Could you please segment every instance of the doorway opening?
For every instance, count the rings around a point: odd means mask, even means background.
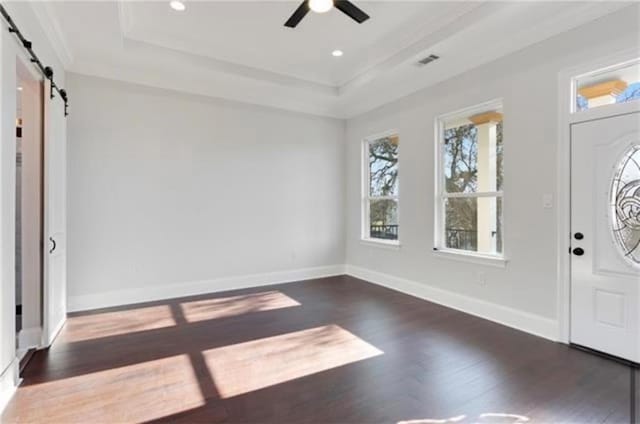
[[[15,187],[15,257],[16,355],[21,361],[21,368],[34,350],[42,345],[43,309],[42,302],[43,294],[43,219],[43,84],[41,79],[36,75],[19,58],[16,62],[16,164]]]

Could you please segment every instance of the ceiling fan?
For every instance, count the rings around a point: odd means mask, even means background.
[[[291,28],[295,28],[310,10],[319,13],[325,13],[335,6],[339,10],[357,22],[362,23],[370,17],[350,1],[344,0],[304,0],[287,21],[284,25]]]

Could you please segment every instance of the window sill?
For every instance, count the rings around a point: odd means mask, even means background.
[[[365,238],[367,239],[362,238],[364,239],[360,239],[360,243],[364,245],[380,248],[392,250],[400,250],[401,245],[399,241],[389,240],[375,239]]]
[[[507,259],[501,256],[470,253],[454,250],[434,250],[433,253],[435,257],[445,259],[482,265],[500,268],[506,268],[508,261]]]

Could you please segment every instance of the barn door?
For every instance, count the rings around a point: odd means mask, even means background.
[[[64,102],[58,97],[50,98],[50,83],[46,80],[44,90],[44,182],[43,186],[44,208],[43,281],[44,286],[43,297],[44,339],[46,345],[50,345],[65,321],[67,312],[66,303],[66,164],[66,119],[64,115]]]

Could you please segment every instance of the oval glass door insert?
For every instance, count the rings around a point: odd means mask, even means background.
[[[636,266],[640,266],[640,145],[635,145],[625,153],[618,165],[611,187],[612,225],[613,236],[619,249],[625,260]]]

